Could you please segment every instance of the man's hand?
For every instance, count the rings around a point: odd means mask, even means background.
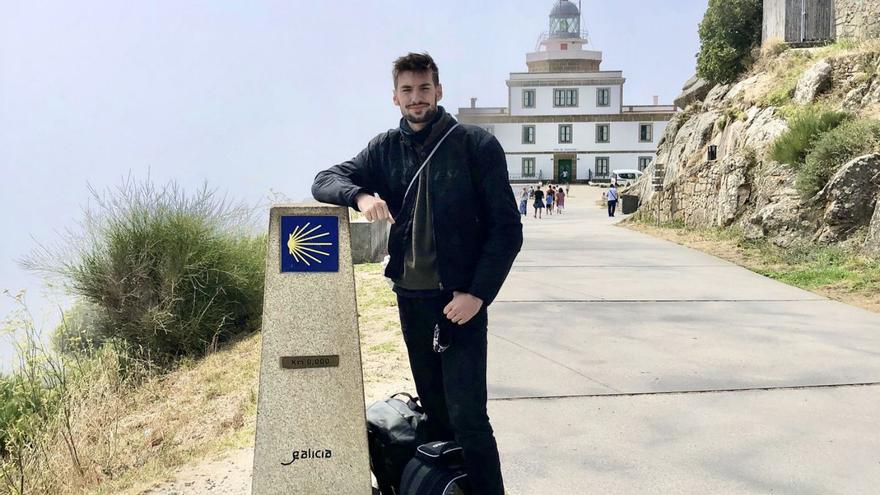
[[[383,200],[367,193],[361,193],[355,198],[359,211],[363,213],[366,219],[371,222],[378,220],[388,220],[391,224],[395,223],[386,202]]]
[[[453,298],[443,311],[447,318],[458,325],[463,325],[473,318],[481,309],[483,302],[480,298],[467,293],[455,291]]]

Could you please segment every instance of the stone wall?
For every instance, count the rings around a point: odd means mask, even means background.
[[[880,0],[835,0],[835,23],[837,39],[849,38],[858,39],[880,37]]]
[[[351,246],[352,258],[354,264],[381,262],[388,251],[387,247],[387,243],[390,230],[390,223],[384,221],[371,223],[364,220],[355,220],[350,223]]]

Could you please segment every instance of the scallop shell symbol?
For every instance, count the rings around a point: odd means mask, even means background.
[[[317,240],[329,235],[329,232],[320,233],[321,225],[317,225],[309,229],[311,223],[307,222],[305,225],[296,227],[291,233],[287,242],[288,249],[292,257],[299,263],[303,263],[307,266],[311,266],[310,260],[315,263],[323,263],[319,256],[329,257],[331,253],[315,249],[324,246],[332,246],[331,242],[321,242]]]

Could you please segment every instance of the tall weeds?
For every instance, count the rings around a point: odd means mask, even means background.
[[[16,336],[17,363],[12,375],[0,377],[0,396],[3,400],[0,410],[0,488],[11,494],[76,493],[77,487],[88,485],[104,471],[101,466],[102,456],[96,454],[94,445],[102,445],[113,450],[112,426],[118,417],[101,406],[112,404],[120,389],[140,382],[150,374],[150,366],[142,366],[135,372],[135,362],[113,345],[94,350],[89,356],[54,352],[47,345],[44,336],[35,325],[22,293],[14,296],[18,309],[4,321],[4,333]],[[101,428],[88,427],[93,422],[100,422]],[[121,371],[126,360],[127,377]]]
[[[53,273],[62,277],[74,293],[85,299],[95,309],[89,338],[96,342],[122,341],[134,352],[151,361],[165,366],[181,356],[201,356],[232,336],[258,328],[261,314],[265,256],[265,237],[253,235],[252,210],[243,205],[234,205],[205,187],[189,196],[173,182],[159,188],[149,181],[139,183],[129,178],[118,187],[105,193],[92,190],[92,206],[86,209],[80,232],[69,231],[55,246],[42,247],[23,262],[26,268]]]

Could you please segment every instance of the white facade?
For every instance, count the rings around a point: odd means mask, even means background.
[[[509,90],[509,106],[511,115],[597,115],[621,113],[623,85],[624,81],[620,71],[587,74],[558,74],[552,80],[553,86],[546,86],[549,74],[511,74],[511,78],[508,82]],[[563,89],[576,90],[578,106],[573,107],[555,106],[554,91]],[[534,107],[524,107],[524,94],[527,90],[534,93]],[[599,106],[599,90],[607,90],[607,104]],[[587,81],[591,84],[580,84]]]
[[[554,180],[559,178],[554,173],[554,157],[569,154],[576,154],[575,163],[577,170],[572,176],[579,180],[587,180],[595,178],[606,178],[609,174],[600,174],[596,167],[595,157],[607,158],[610,172],[619,169],[641,169],[647,165],[643,160],[640,167],[639,158],[647,158],[649,163],[656,155],[657,141],[666,129],[667,121],[656,122],[594,122],[517,124],[503,123],[482,125],[493,133],[505,149],[507,157],[509,175],[514,179],[525,179],[522,175],[522,158],[534,158],[536,167],[533,177],[545,180]],[[596,143],[596,127],[601,124],[610,126],[610,140],[606,143]],[[535,144],[523,144],[522,139],[522,128],[526,125],[535,125]],[[559,143],[559,125],[571,125],[572,143]],[[651,127],[651,141],[641,141],[639,132],[642,125]]]
[[[530,180],[559,181],[563,170],[570,169],[569,178],[576,181],[595,180],[609,180],[612,172],[619,169],[644,169],[656,155],[657,143],[676,109],[667,105],[625,106],[623,100],[625,80],[621,71],[600,71],[602,52],[583,50],[587,40],[579,31],[580,22],[578,8],[566,0],[556,1],[550,17],[551,31],[537,52],[527,54],[528,73],[512,73],[507,81],[509,101],[508,107],[459,108],[458,118],[461,122],[482,126],[494,134],[506,152],[509,174],[512,180]],[[567,29],[559,31],[560,22]]]

